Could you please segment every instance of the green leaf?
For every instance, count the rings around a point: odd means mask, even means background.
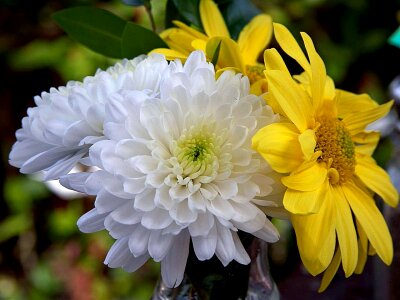
[[[127,22],[108,11],[93,7],[73,7],[54,13],[53,17],[59,26],[72,38],[94,51],[110,57],[121,58],[121,38]]]
[[[220,40],[217,45],[212,56],[211,64],[212,63],[215,67],[217,64],[220,52],[221,44],[222,41]]]
[[[180,14],[191,24],[199,28],[203,28],[202,27],[199,10],[199,6],[200,0],[173,0],[174,3]]]
[[[132,58],[142,54],[146,54],[150,51],[156,48],[168,48],[167,44],[155,33],[143,27],[127,22],[122,35],[121,47],[122,51],[122,57],[127,58]]]
[[[227,4],[221,3],[219,7],[223,15],[228,28],[232,38],[236,40],[238,37],[240,32],[247,23],[256,15],[261,13],[260,9],[259,9],[249,0],[232,0],[230,1],[223,1]]]
[[[172,21],[177,20],[181,21],[187,24],[190,24],[201,30],[202,28],[201,20],[199,10],[199,4],[200,0],[167,0],[166,10],[165,25],[167,28],[173,26]]]
[[[57,12],[52,16],[57,23],[70,37],[94,51],[109,57],[118,58],[132,58],[140,54],[145,54],[157,47],[168,47],[157,34],[140,26],[124,20],[108,11],[93,7],[73,7]]]

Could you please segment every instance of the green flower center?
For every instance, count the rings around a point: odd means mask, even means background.
[[[178,140],[172,142],[172,148],[171,148],[173,156],[170,161],[174,174],[183,178],[188,178],[188,180],[194,180],[194,184],[199,180],[204,181],[206,177],[210,179],[216,176],[224,163],[220,159],[221,148],[224,141],[223,137],[214,133],[213,124],[210,124],[197,127],[193,126],[189,129],[185,129]]]
[[[322,153],[319,159],[321,162],[325,162],[331,170],[330,175],[331,183],[344,183],[352,177],[355,171],[355,147],[349,132],[341,121],[336,119],[331,120],[326,120],[322,121],[320,126],[316,132],[316,146],[315,151],[321,151]]]

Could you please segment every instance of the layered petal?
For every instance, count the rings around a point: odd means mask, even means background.
[[[352,182],[350,182],[342,186],[343,191],[352,210],[358,222],[363,229],[371,244],[375,249],[380,258],[388,265],[391,263],[393,256],[393,246],[391,237],[385,221],[374,201],[370,196],[366,194]]]
[[[210,37],[218,36],[225,37],[230,37],[230,35],[222,15],[219,10],[217,5],[211,0],[201,0],[199,8],[200,14],[201,19],[203,27],[206,33]]]
[[[293,171],[301,164],[303,155],[300,144],[298,140],[299,135],[295,126],[289,123],[276,123],[265,127],[256,133],[252,141],[252,147],[256,150],[263,156],[273,169],[281,173],[287,173]]]
[[[271,38],[273,32],[272,19],[269,15],[261,14],[254,17],[242,30],[239,35],[238,41],[239,47],[244,59],[244,64],[248,65],[252,65],[256,64],[259,54],[265,49]]]
[[[399,197],[398,193],[396,189],[393,185],[389,176],[382,168],[377,165],[373,158],[366,156],[357,156],[357,163],[355,171],[356,174],[366,186],[374,192],[378,194],[389,206],[395,207],[398,205]]]

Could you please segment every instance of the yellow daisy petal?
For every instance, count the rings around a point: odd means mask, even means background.
[[[284,207],[290,212],[297,215],[306,215],[312,213],[318,213],[327,193],[329,181],[325,180],[316,190],[310,191],[301,191],[293,190],[289,188],[285,193],[283,201]]]
[[[371,156],[375,150],[380,138],[380,133],[376,131],[371,131],[367,132],[363,131],[352,137],[352,141],[356,144],[355,151],[360,154]]]
[[[308,129],[299,135],[299,140],[304,156],[306,160],[308,160],[313,156],[315,148],[316,148],[316,139],[314,130]]]
[[[273,169],[281,173],[289,173],[298,167],[302,160],[302,151],[298,139],[298,134],[294,125],[289,123],[275,123],[267,126],[258,131],[252,140],[252,147],[262,155],[268,162]]]
[[[243,55],[244,65],[252,65],[256,64],[259,55],[266,47],[270,40],[272,36],[273,30],[272,23],[272,19],[269,15],[261,14],[254,17],[242,30],[239,35],[238,42],[241,53]]]
[[[199,39],[196,39],[191,42],[191,44],[192,48],[198,50],[203,50],[201,51],[206,52],[206,48],[207,42],[203,40]]]
[[[244,74],[244,67],[238,44],[231,39],[226,37],[215,37],[210,39],[207,43],[206,48],[206,54],[209,59],[212,59],[217,48],[220,43],[220,50],[217,65],[221,68],[227,67],[231,67],[239,69]]]
[[[326,85],[326,71],[325,66],[321,58],[316,51],[313,43],[311,39],[304,31],[301,35],[303,39],[310,61],[311,69],[311,78],[312,76],[311,85],[311,91],[313,102],[314,111],[318,111],[321,106],[323,100],[324,92]]]
[[[390,178],[386,171],[379,167],[373,159],[369,156],[362,156],[358,155],[357,158],[357,162],[355,170],[356,174],[367,187],[379,195],[389,206],[395,207],[398,205],[399,197],[398,193],[396,189],[391,182]]]
[[[338,92],[337,96],[338,116],[343,119],[343,118],[354,113],[358,113],[361,110],[367,110],[375,108],[379,105],[366,94],[361,94],[359,95],[342,90],[338,89],[337,92]]]
[[[282,183],[290,189],[301,191],[314,191],[320,188],[324,182],[327,176],[327,171],[326,167],[322,166],[322,164],[315,162],[308,168],[304,169],[300,172],[292,173],[291,175],[281,178]]]
[[[279,70],[284,72],[289,78],[291,75],[289,71],[286,66],[286,65],[281,56],[275,48],[271,48],[273,49],[268,49],[264,51],[264,61],[266,70]]]
[[[304,216],[300,215],[292,215],[291,218],[296,235],[298,248],[304,265],[312,275],[317,275],[326,269],[330,263],[334,254],[336,238],[335,231],[335,217],[333,213],[332,204],[331,193],[328,192],[318,213]]]
[[[271,93],[287,116],[296,126],[299,130],[301,132],[313,127],[314,120],[312,115],[313,109],[308,96],[302,88],[293,82],[293,80],[287,76],[284,72],[276,70],[266,71],[267,76],[269,93]]]
[[[311,73],[310,65],[307,59],[294,37],[284,25],[277,23],[273,23],[274,29],[274,34],[277,41],[283,50],[291,57],[296,60],[307,73]]]
[[[354,271],[357,265],[358,253],[357,237],[354,224],[352,214],[349,205],[343,192],[340,186],[333,186],[332,189],[333,197],[335,202],[336,214],[336,229],[338,241],[342,258],[342,264],[344,272],[346,277],[349,277]]]
[[[341,259],[341,254],[339,250],[340,249],[336,250],[336,251],[331,263],[324,273],[318,292],[320,293],[326,290],[326,289],[329,285],[330,284],[340,265]]]
[[[208,37],[204,34],[196,30],[180,21],[175,20],[173,23],[175,25],[179,28],[183,30],[193,36],[193,38],[205,40],[205,41],[208,40]]]
[[[199,8],[200,14],[201,19],[203,27],[208,37],[213,37],[217,36],[230,37],[230,35],[224,20],[220,11],[219,10],[217,5],[211,0],[201,0]]]
[[[366,194],[353,183],[349,182],[342,186],[345,195],[355,216],[364,230],[372,246],[376,249],[377,253],[384,263],[388,265],[391,263],[393,256],[393,246],[391,237],[388,228],[384,219],[373,199]]]
[[[346,127],[349,131],[351,135],[354,135],[364,130],[365,130],[366,126],[387,114],[393,104],[393,100],[374,108],[358,112],[355,112],[350,115],[346,116],[343,121],[346,125]]]
[[[183,53],[175,50],[163,48],[155,48],[157,49],[153,49],[149,54],[155,53],[162,54],[166,57],[167,60],[172,60],[177,58],[182,60],[184,61],[188,58],[186,57],[188,56]]]
[[[354,272],[357,274],[361,274],[363,271],[367,260],[368,248],[368,239],[364,231],[360,225],[358,221],[357,222],[357,230],[359,238],[358,239],[358,260],[356,268]]]

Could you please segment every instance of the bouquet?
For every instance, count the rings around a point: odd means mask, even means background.
[[[106,230],[115,241],[104,260],[110,268],[121,268],[128,272],[135,272],[151,259],[161,264],[161,280],[155,293],[178,294],[191,294],[200,299],[220,297],[250,299],[252,269],[244,266],[268,259],[260,253],[263,243],[276,243],[281,235],[271,220],[288,219],[295,232],[298,250],[304,267],[312,275],[324,274],[318,291],[324,292],[341,266],[346,277],[362,272],[369,255],[376,255],[389,266],[393,258],[392,239],[385,220],[375,201],[377,197],[393,208],[398,205],[399,195],[386,171],[371,157],[380,140],[380,134],[369,125],[388,114],[394,101],[379,104],[366,94],[357,94],[337,88],[308,33],[301,32],[301,43],[285,26],[246,2],[245,18],[231,20],[229,28],[221,10],[225,7],[210,0],[194,1],[168,1],[168,5],[180,13],[167,29],[158,33],[122,19],[105,10],[92,7],[74,7],[56,13],[53,18],[73,39],[106,56],[121,59],[112,66],[80,81],[73,81],[35,97],[35,106],[28,109],[9,156],[10,163],[25,174],[42,173],[44,180],[57,180],[68,189],[94,196],[93,208],[80,217],[77,224],[82,232],[89,233]],[[216,273],[227,282],[224,288],[237,281],[244,287],[218,293],[218,285],[207,287],[205,278],[210,282]],[[123,1],[130,6],[144,5],[152,21],[151,1]],[[293,72],[293,61],[300,72]]]

